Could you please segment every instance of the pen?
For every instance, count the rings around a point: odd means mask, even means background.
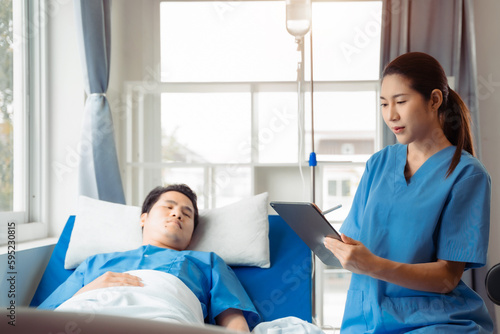
[[[331,212],[343,206],[340,204],[338,205],[333,207],[329,209],[322,212],[323,215],[327,215],[326,214]]]

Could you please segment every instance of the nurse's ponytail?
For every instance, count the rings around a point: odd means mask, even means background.
[[[444,133],[447,138],[456,148],[453,158],[448,170],[447,175],[450,175],[458,164],[460,160],[462,149],[475,156],[473,142],[471,131],[471,123],[470,112],[462,99],[455,91],[448,87],[449,92],[446,107],[442,106],[439,110],[441,117],[442,117],[441,122]]]
[[[459,95],[449,87],[446,75],[443,68],[437,60],[431,56],[427,54],[419,52],[411,52],[402,55],[396,58],[387,65],[383,71],[382,78],[388,75],[395,74],[403,76],[410,81],[412,89],[420,93],[426,101],[430,100],[432,91],[435,89],[441,90],[443,97],[443,101],[438,111],[443,131],[446,137],[456,148],[455,152],[447,172],[447,177],[451,174],[459,163],[463,149],[474,156],[474,151],[472,139],[470,114],[469,110]]]

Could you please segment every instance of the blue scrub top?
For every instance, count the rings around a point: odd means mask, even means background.
[[[117,272],[145,269],[156,270],[171,274],[177,277],[194,293],[201,303],[203,314],[210,324],[215,324],[215,317],[225,310],[232,308],[242,310],[246,319],[254,321],[260,317],[249,297],[234,273],[219,256],[214,253],[195,251],[178,251],[149,245],[145,245],[134,250],[96,255],[88,258],[77,267],[70,277],[49,296],[39,307],[45,309],[54,309],[70,298],[83,287],[108,271]]]
[[[455,146],[448,147],[431,156],[407,182],[404,175],[407,157],[407,145],[396,144],[385,148],[372,156],[369,160],[355,196],[351,210],[340,230],[344,234],[363,243],[373,254],[400,263],[422,263],[433,262],[438,259],[465,262],[467,269],[480,267],[486,264],[489,235],[491,182],[489,174],[479,161],[464,151],[458,165],[452,174],[446,177],[449,166],[455,151]],[[412,290],[364,275],[352,274],[342,326],[342,333],[369,333],[434,332],[439,331],[461,333],[492,333],[493,325],[483,300],[462,281],[451,293],[443,294]]]

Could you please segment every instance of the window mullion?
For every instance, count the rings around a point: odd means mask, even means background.
[[[252,84],[250,89],[251,97],[251,123],[252,121],[251,128],[251,162],[252,166],[258,163],[259,161],[258,139],[259,133],[259,114],[257,109],[258,103],[258,98],[259,84]]]
[[[27,209],[29,212],[28,217],[29,221],[35,221],[46,222],[47,190],[48,171],[47,160],[48,134],[46,120],[46,95],[45,88],[48,86],[46,81],[47,77],[45,72],[46,68],[46,29],[42,24],[36,31],[36,35],[26,41],[28,47],[29,61],[28,72],[25,77],[27,83],[29,81],[26,105],[28,109],[27,115],[29,119],[27,123],[29,130],[25,137],[29,139],[29,150],[27,158],[27,180],[29,184],[27,188]],[[41,1],[26,1],[28,10],[27,22],[25,26],[25,30],[30,22],[38,21],[34,19],[40,17],[46,13],[45,2]]]
[[[20,1],[13,1],[13,35],[17,37],[13,43],[13,108],[16,112],[13,113],[13,180],[13,211],[25,211],[27,203],[28,184],[26,181],[28,170],[27,171],[28,152],[26,148],[28,142],[26,138],[29,133],[28,128],[28,119],[25,112],[27,109],[27,84],[28,74],[26,70],[27,64],[27,59],[26,55],[27,49],[27,45],[21,36],[25,36],[26,31],[25,27],[27,19],[26,7],[24,2]]]

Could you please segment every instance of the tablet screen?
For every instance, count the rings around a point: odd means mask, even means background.
[[[324,237],[329,236],[341,240],[340,235],[327,220],[315,204],[307,202],[271,202],[270,205],[308,246],[321,261],[327,265],[340,268],[342,267],[339,261],[324,245]]]

